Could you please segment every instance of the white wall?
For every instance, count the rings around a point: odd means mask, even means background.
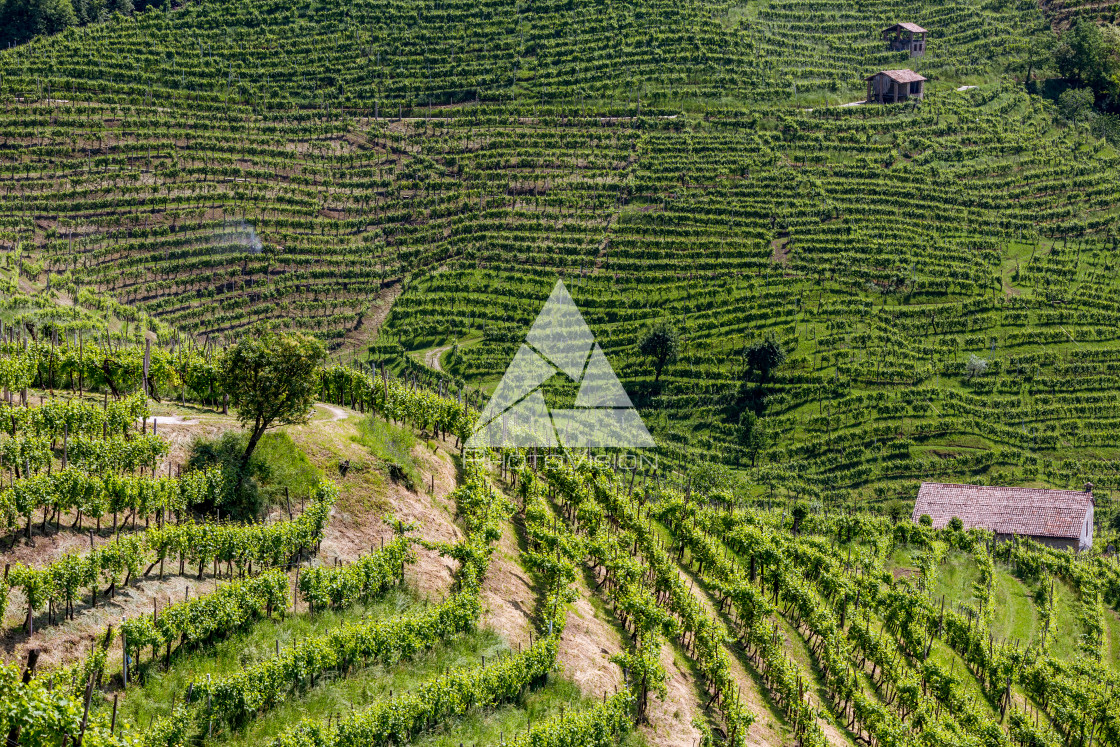
[[[1085,524],[1083,524],[1079,544],[1079,548],[1084,549],[1091,548],[1093,541],[1094,507],[1091,503],[1087,509]]]

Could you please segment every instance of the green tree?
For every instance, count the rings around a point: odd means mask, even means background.
[[[792,508],[791,514],[793,522],[792,531],[795,535],[799,534],[801,525],[809,512],[808,507],[805,503],[798,501]]]
[[[757,372],[759,384],[769,380],[771,372],[786,361],[786,352],[774,338],[770,337],[747,346],[744,352],[748,370],[748,378],[752,372]]]
[[[265,431],[277,425],[297,424],[307,422],[318,391],[318,371],[327,356],[321,341],[300,333],[287,334],[267,333],[258,337],[244,339],[228,350],[222,362],[221,377],[222,388],[236,409],[241,425],[249,431],[249,438],[239,466],[243,474],[247,469],[254,450]]]
[[[71,0],[0,0],[0,41],[5,47],[9,43],[17,44],[27,41],[36,35],[57,33],[77,24],[77,18]]]
[[[668,320],[660,320],[645,331],[637,344],[641,354],[653,359],[655,371],[655,382],[658,381],[665,364],[675,359],[679,352],[679,332]]]
[[[1047,23],[1031,34],[1020,48],[1025,52],[1024,58],[1019,64],[1015,65],[1015,69],[1024,71],[1024,81],[1030,91],[1033,84],[1032,79],[1035,73],[1041,68],[1046,67],[1053,63],[1054,57],[1054,51],[1057,40]]]
[[[756,466],[759,454],[765,449],[768,439],[768,432],[765,422],[752,411],[748,409],[743,411],[740,422],[742,446],[751,460],[751,467]]]
[[[700,462],[689,469],[688,476],[693,489],[700,495],[707,495],[731,489],[734,483],[734,479],[730,469],[724,465],[711,462]]]
[[[1055,65],[1062,76],[1075,86],[1086,86],[1092,89],[1098,99],[1102,99],[1105,109],[1120,105],[1120,40],[1114,32],[1104,30],[1093,22],[1082,19],[1070,30],[1063,34],[1054,54]]]
[[[965,365],[966,379],[971,380],[982,375],[986,372],[989,364],[988,360],[980,358],[974,354],[970,354],[969,359]]]
[[[1071,122],[1081,122],[1090,119],[1094,111],[1095,97],[1093,91],[1088,88],[1070,88],[1060,94],[1058,98],[1058,109],[1063,118]]]

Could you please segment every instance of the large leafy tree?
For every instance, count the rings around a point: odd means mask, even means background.
[[[751,467],[756,466],[758,456],[766,447],[768,438],[767,427],[764,421],[749,409],[743,411],[740,420],[742,443],[743,448],[751,460]]]
[[[748,377],[752,371],[757,373],[759,383],[764,383],[768,380],[773,369],[781,365],[786,360],[786,353],[778,342],[773,337],[750,344],[744,351],[744,355],[748,370]]]
[[[1064,34],[1054,54],[1055,63],[1062,76],[1075,85],[1089,87],[1094,91],[1103,108],[1114,108],[1120,105],[1120,40],[1116,33],[1106,30],[1087,20],[1080,20],[1074,28]]]
[[[638,348],[642,355],[652,358],[655,371],[655,382],[658,381],[665,364],[675,359],[679,351],[679,334],[676,328],[666,320],[661,320],[649,327],[639,339]]]
[[[0,0],[0,42],[6,47],[9,43],[16,44],[24,42],[36,35],[57,33],[76,24],[78,20],[71,0]]]
[[[307,422],[318,391],[318,371],[326,356],[325,348],[318,340],[300,333],[268,333],[258,337],[246,338],[228,350],[222,362],[221,383],[237,412],[240,423],[250,433],[241,462],[242,474],[248,466],[254,450],[265,431],[274,426]]]

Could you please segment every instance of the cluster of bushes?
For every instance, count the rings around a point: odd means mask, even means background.
[[[1071,86],[1057,97],[1059,113],[1066,121],[1088,124],[1096,135],[1115,143],[1120,143],[1120,35],[1114,26],[1103,27],[1086,20],[1079,23],[1063,35],[1054,51],[1054,63],[1057,70]]]
[[[25,42],[37,35],[58,33],[68,28],[106,20],[114,13],[126,15],[159,3],[154,0],[0,0],[0,46],[4,47]]]
[[[205,515],[217,515],[237,521],[250,521],[259,517],[271,505],[285,505],[285,488],[289,488],[289,496],[306,496],[320,481],[322,476],[287,434],[282,432],[267,434],[244,466],[242,462],[249,436],[243,432],[227,432],[214,439],[199,438],[192,443],[187,469],[206,469],[220,466],[223,481],[222,489],[212,501],[194,506],[194,510]]]

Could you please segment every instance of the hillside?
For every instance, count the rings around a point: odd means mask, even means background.
[[[641,100],[589,98],[577,106],[526,92],[520,101],[414,108],[400,120],[365,91],[325,98],[314,108],[256,104],[247,96],[214,90],[211,63],[191,62],[194,91],[168,84],[169,65],[187,78],[186,46],[212,54],[216,5],[204,3],[65,33],[0,55],[6,104],[0,126],[9,252],[30,248],[46,274],[80,283],[194,334],[234,336],[261,325],[307,330],[349,350],[364,350],[392,304],[383,341],[398,340],[407,348],[462,348],[445,369],[472,386],[493,386],[559,272],[671,458],[686,452],[733,465],[778,464],[769,477],[799,493],[913,494],[909,481],[931,476],[1114,486],[1108,406],[1114,399],[1110,253],[1114,245],[1116,151],[1081,128],[1056,125],[1052,105],[998,76],[982,67],[967,67],[976,88],[961,90],[951,14],[917,67],[933,77],[930,96],[918,106],[804,108],[724,88],[712,100],[671,98],[657,86]],[[684,333],[684,354],[656,387],[633,345],[643,325],[666,314]],[[791,356],[762,393],[743,385],[742,346],[768,334],[779,338]],[[230,57],[259,34],[276,38],[345,21],[281,13],[276,27],[263,21],[244,25],[214,64],[236,78]],[[829,80],[852,80],[881,64],[902,64],[870,46],[883,17],[868,16],[824,26],[830,40],[867,29],[857,64]],[[747,406],[765,414],[771,448],[759,459],[746,453],[740,419]],[[353,40],[337,34],[314,54],[312,70],[331,70]],[[302,102],[277,55],[266,56],[277,70],[275,101]],[[146,73],[115,84],[109,52]],[[1026,29],[1042,16],[1023,10],[992,15]],[[991,363],[983,377],[966,382],[964,364],[973,354]],[[1081,373],[1077,387],[1056,389],[1055,378],[1072,369]],[[760,85],[765,75],[733,75],[737,86]],[[778,70],[785,58],[777,53],[758,58]],[[989,30],[1009,45],[1018,32]],[[781,9],[756,7],[756,20]],[[786,28],[755,20],[751,28]]]
[[[1025,541],[991,546],[983,532],[933,529],[861,514],[780,512],[743,504],[730,511],[723,495],[688,496],[655,479],[639,480],[577,462],[528,459],[509,470],[461,459],[452,443],[373,397],[370,416],[329,401],[318,404],[310,422],[275,433],[266,444],[267,487],[284,487],[262,524],[245,524],[181,513],[205,502],[197,472],[166,479],[183,491],[151,494],[141,487],[166,470],[163,462],[103,470],[78,447],[84,438],[110,447],[121,435],[98,436],[97,415],[114,421],[124,410],[144,415],[126,429],[125,443],[167,443],[166,464],[185,459],[190,438],[234,429],[235,420],[201,404],[148,406],[136,396],[109,404],[51,398],[26,410],[0,444],[56,434],[60,406],[85,425],[68,431],[70,466],[20,478],[0,495],[7,544],[1,643],[6,659],[38,653],[39,674],[0,705],[0,725],[9,726],[22,698],[53,688],[52,700],[19,724],[23,737],[47,741],[76,732],[84,682],[98,682],[80,732],[96,744],[270,744],[368,744],[667,745],[702,739],[737,745],[845,745],[899,738],[902,744],[1056,744],[1083,730],[1113,744],[1120,580],[1114,560],[1095,554],[1077,557]],[[44,491],[27,507],[15,501],[26,485],[65,479],[101,480],[107,495]],[[422,478],[409,487],[393,473],[392,465]],[[146,433],[151,416],[162,418],[159,435]],[[634,706],[640,729],[628,732]]]
[[[1120,744],[1120,581],[1112,491],[1120,487],[1120,307],[1116,302],[1120,204],[1113,3],[646,0],[247,2],[191,0],[112,15],[0,50],[0,559],[0,730],[12,745],[354,747],[390,746],[693,747],[1064,747]],[[559,278],[658,445],[638,471],[616,454],[564,447],[473,449],[467,440]],[[1082,554],[909,517],[919,482],[926,480],[1095,489],[1095,546]],[[886,106],[864,102],[867,75],[902,67],[925,76],[924,98]],[[923,57],[888,51],[879,31],[902,20],[930,29]],[[534,383],[549,408],[577,407],[577,384],[557,375]],[[43,0],[0,0],[0,20],[8,21]],[[657,364],[649,330],[677,345]],[[74,18],[100,17],[92,0]]]
[[[1020,40],[1044,27],[1043,15],[1032,4],[1002,0],[981,5],[967,2],[870,3],[853,6],[833,0],[806,3],[644,0],[635,4],[590,0],[526,4],[503,2],[354,2],[341,6],[293,6],[268,1],[238,4],[221,0],[186,3],[179,11],[145,13],[137,19],[92,26],[21,47],[2,62],[8,92],[27,92],[52,83],[56,91],[89,92],[100,98],[141,96],[151,101],[188,100],[212,105],[235,103],[265,110],[377,107],[386,117],[402,106],[436,106],[479,101],[525,106],[549,103],[566,110],[584,106],[618,108],[642,95],[648,106],[675,101],[787,101],[791,95],[863,91],[862,77],[877,69],[906,62],[906,56],[883,51],[877,31],[899,20],[900,15],[933,30],[935,53],[923,61],[922,69],[947,78],[995,72],[1020,55]]]

